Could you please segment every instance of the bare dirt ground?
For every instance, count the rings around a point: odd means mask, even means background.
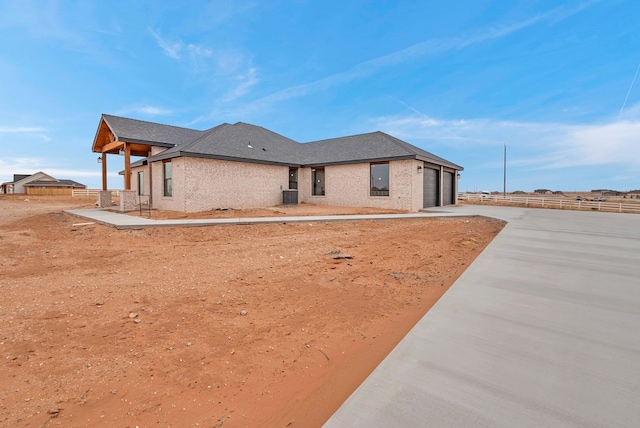
[[[94,200],[48,197],[0,196],[0,417],[0,427],[65,427],[232,426],[320,427],[434,303],[503,227],[500,221],[478,217],[463,218],[378,221],[293,223],[185,228],[160,228],[121,231],[101,225],[73,226],[86,221],[62,213],[63,209],[93,206]],[[328,213],[326,207],[305,206],[306,213]]]

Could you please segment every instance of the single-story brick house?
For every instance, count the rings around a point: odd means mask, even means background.
[[[125,155],[125,192],[131,190],[133,200],[139,200],[139,195],[146,197],[154,208],[188,212],[195,212],[221,208],[253,208],[277,205],[283,203],[283,192],[291,195],[297,192],[297,201],[314,204],[373,207],[405,210],[415,212],[425,208],[456,203],[458,174],[462,167],[382,132],[377,132],[304,143],[297,142],[264,128],[246,123],[224,124],[202,131],[102,114],[93,144],[93,151],[100,154],[103,172],[103,190],[107,190],[106,175],[106,154],[120,154]],[[143,156],[141,160],[130,164],[129,156]]]
[[[13,181],[0,184],[0,193],[9,194],[47,195],[58,194],[66,194],[71,195],[73,189],[86,189],[85,185],[69,179],[57,179],[41,171],[34,174],[14,174]]]

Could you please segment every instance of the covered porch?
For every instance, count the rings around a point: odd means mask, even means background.
[[[121,211],[128,211],[136,208],[138,191],[132,188],[131,171],[132,156],[139,157],[150,157],[153,153],[153,147],[160,145],[156,142],[147,142],[125,136],[119,136],[106,120],[102,116],[92,147],[92,151],[100,154],[96,161],[101,164],[101,171],[102,177],[101,184],[101,191],[98,200],[98,206],[103,208],[112,206],[111,197],[112,199],[111,191],[108,190],[108,155],[124,156],[124,177],[123,190],[119,195]],[[167,144],[163,144],[162,149],[167,148]],[[151,199],[147,203],[151,205]]]

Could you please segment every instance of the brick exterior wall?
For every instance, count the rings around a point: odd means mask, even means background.
[[[415,160],[389,161],[389,196],[370,196],[370,163],[364,163],[328,166],[325,167],[325,196],[311,196],[311,168],[300,168],[299,173],[299,200],[310,204],[348,206],[356,206],[406,210],[412,212],[416,212],[422,208],[422,176],[416,168],[423,163]]]
[[[137,190],[138,171],[144,171],[145,194],[149,195],[153,186],[152,207],[165,210],[188,212],[196,212],[222,208],[238,209],[268,207],[282,204],[282,189],[288,189],[289,167],[197,158],[182,157],[173,159],[173,194],[170,198],[163,195],[163,167],[161,162],[132,169],[132,188]],[[322,205],[355,206],[395,209],[416,212],[422,208],[423,175],[417,169],[424,163],[416,160],[389,161],[389,196],[370,196],[370,163],[325,166],[325,196],[311,196],[311,168],[298,168],[298,182],[299,202]]]
[[[132,185],[137,186],[137,171],[144,171],[144,186],[147,193],[150,185],[153,185],[152,206],[159,209],[188,212],[198,212],[221,208],[241,209],[274,206],[282,203],[282,189],[288,189],[288,167],[198,158],[181,157],[172,159],[173,195],[167,198],[163,193],[163,166],[161,162],[156,162],[151,165],[151,175],[147,166],[132,169]]]

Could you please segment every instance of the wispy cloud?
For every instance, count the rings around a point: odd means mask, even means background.
[[[183,62],[190,66],[190,71],[197,74],[201,77],[213,74],[211,81],[216,82],[216,86],[225,87],[225,93],[219,98],[223,101],[231,101],[244,95],[255,85],[259,82],[257,70],[245,56],[239,51],[223,48],[216,50],[203,45],[192,43],[185,43],[181,41],[171,41],[163,37],[156,31],[149,29],[151,33],[165,54],[179,62]],[[225,84],[220,85],[221,81]]]
[[[183,45],[181,41],[173,42],[169,41],[165,39],[157,32],[152,29],[149,29],[150,32],[156,40],[158,44],[166,55],[174,59],[179,60],[180,58],[180,53],[183,48]]]
[[[378,129],[413,143],[431,148],[438,147],[454,147],[459,151],[470,150],[485,146],[489,150],[496,146],[508,145],[515,156],[510,163],[540,169],[556,169],[572,167],[604,165],[634,167],[640,166],[640,147],[637,143],[637,137],[640,133],[640,121],[614,122],[580,125],[556,123],[503,121],[482,118],[457,120],[441,119],[418,115],[383,117],[372,121]]]
[[[0,160],[0,180],[5,181],[10,179],[15,174],[22,174],[35,173],[42,170],[46,164],[46,160],[36,157],[6,157]]]
[[[38,133],[43,132],[46,130],[44,128],[36,127],[4,127],[0,126],[0,133]]]
[[[9,134],[16,135],[14,134],[29,136],[34,136],[39,138],[45,142],[50,142],[51,138],[44,132],[48,131],[44,128],[38,127],[6,127],[0,126],[0,142],[2,142],[2,138],[1,138],[3,134]]]
[[[166,108],[149,105],[140,106],[128,107],[118,111],[116,114],[119,115],[126,115],[134,113],[150,116],[166,116],[175,114],[175,111]]]
[[[176,41],[172,41],[165,38],[160,35],[159,32],[152,29],[148,29],[156,40],[159,46],[167,56],[176,60],[181,60],[183,55],[186,54],[188,58],[197,63],[200,58],[208,58],[215,54],[213,50],[204,46],[192,43],[184,43],[180,40]]]
[[[186,45],[186,49],[190,54],[190,55],[198,57],[211,57],[214,51],[210,49],[202,46],[200,46],[193,44],[188,44]]]
[[[0,27],[15,27],[22,28],[31,35],[35,37],[46,38],[71,43],[82,42],[81,37],[63,20],[64,16],[61,12],[59,6],[56,2],[48,3],[24,1],[25,2],[3,2],[3,12],[0,18]]]
[[[236,99],[248,93],[250,88],[257,84],[259,81],[256,68],[252,67],[244,73],[237,75],[233,80],[238,84],[234,88],[227,92],[227,93],[223,98],[224,101],[231,101]]]
[[[542,22],[557,22],[578,13],[597,1],[592,1],[581,4],[575,8],[571,9],[560,7],[510,25],[503,25],[491,27],[479,32],[461,37],[430,39],[382,56],[362,62],[347,70],[310,82],[283,89],[256,101],[256,108],[283,100],[300,97],[310,93],[325,90],[335,86],[371,76],[382,69],[407,62],[428,55],[434,55],[465,48],[478,44],[505,37]]]

